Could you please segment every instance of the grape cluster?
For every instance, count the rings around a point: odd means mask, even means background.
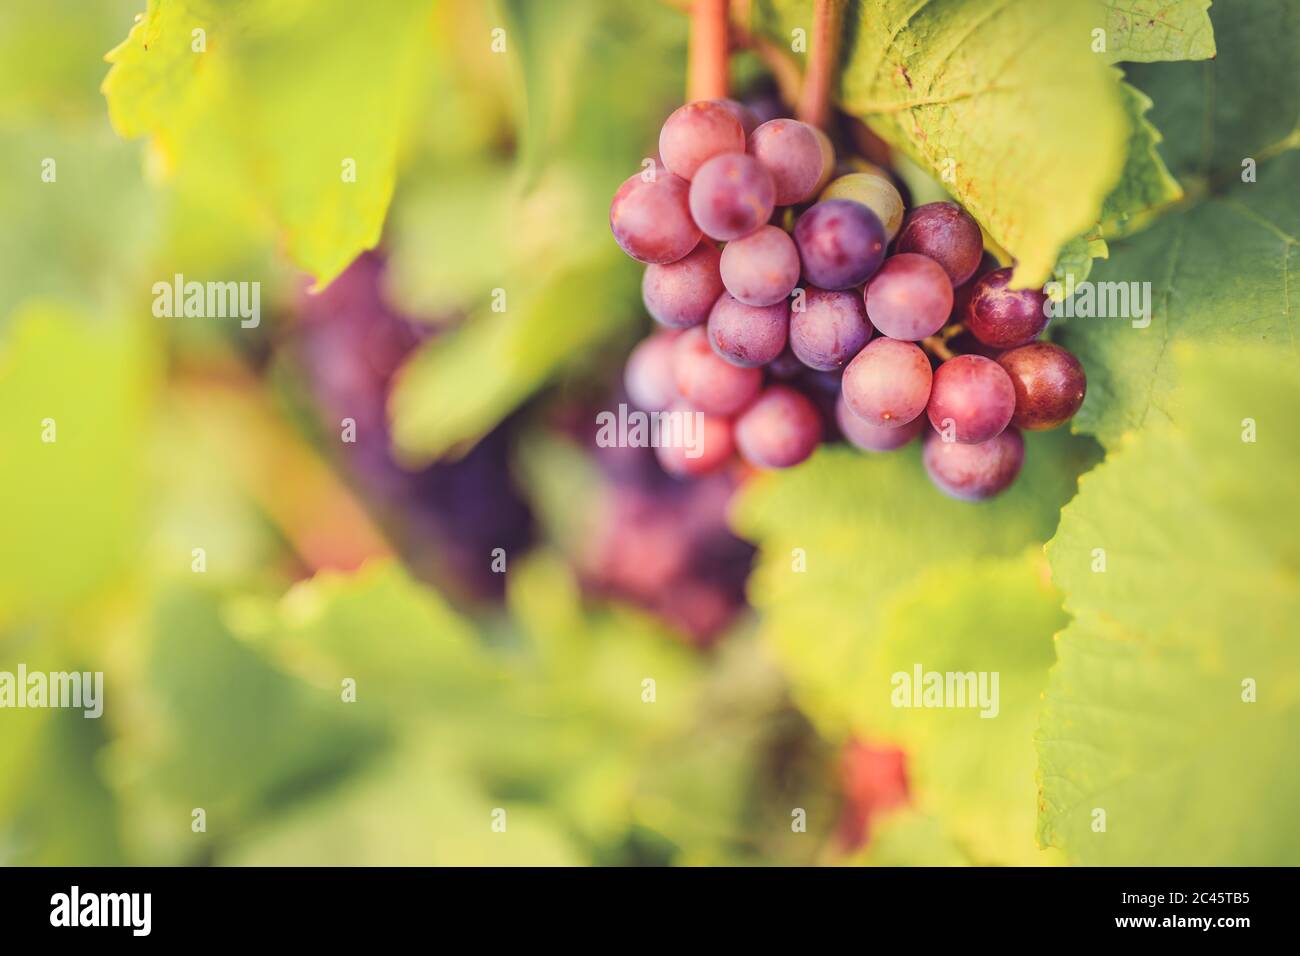
[[[1082,404],[1087,383],[1079,361],[1062,347],[1038,339],[1049,321],[1044,292],[1009,287],[1012,271],[986,259],[979,224],[954,202],[933,202],[909,210],[886,172],[863,162],[837,168],[833,146],[822,130],[790,118],[760,121],[745,105],[729,99],[689,102],[670,115],[659,133],[659,160],[621,184],[610,207],[610,225],[617,243],[628,255],[646,265],[642,288],[646,310],[663,328],[638,345],[628,360],[623,381],[631,401],[646,412],[692,410],[705,415],[704,453],[693,459],[672,448],[659,449],[660,464],[672,474],[697,476],[721,468],[736,453],[757,468],[787,468],[808,458],[822,439],[836,432],[869,453],[897,449],[922,435],[924,468],[937,488],[958,499],[981,500],[1005,490],[1018,476],[1025,455],[1021,430],[1053,429],[1071,418]]]

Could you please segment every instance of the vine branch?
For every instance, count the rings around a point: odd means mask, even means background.
[[[728,65],[729,43],[728,0],[693,0],[690,10],[690,30],[687,85],[687,101],[724,98],[728,96],[729,80]]]
[[[840,38],[843,10],[843,0],[815,0],[812,29],[807,65],[797,113],[799,119],[824,130],[830,117],[830,101],[838,64]]]

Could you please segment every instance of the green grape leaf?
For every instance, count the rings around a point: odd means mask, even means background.
[[[846,23],[839,100],[844,109],[864,120],[883,138],[939,177],[997,244],[1018,260],[1016,283],[1040,284],[1048,278],[1061,246],[1096,223],[1103,201],[1121,175],[1129,129],[1113,68],[1090,48],[1090,31],[1102,24],[1104,11],[1094,3],[1018,0],[993,6],[974,0],[918,4],[910,0],[850,5]],[[780,16],[766,29],[786,43],[793,28],[810,29],[812,4],[799,0],[777,4]]]
[[[1094,267],[1091,312],[1107,311],[1112,317],[1084,317],[1081,295],[1064,305],[1076,315],[1057,321],[1057,338],[1080,358],[1088,374],[1088,395],[1072,427],[1096,435],[1107,447],[1115,444],[1125,431],[1173,416],[1178,399],[1172,347],[1183,342],[1213,343],[1219,347],[1264,343],[1279,350],[1279,361],[1296,361],[1297,322],[1289,267],[1300,232],[1300,196],[1293,186],[1300,173],[1300,152],[1290,151],[1260,167],[1258,182],[1237,184],[1227,191],[1164,217],[1148,230],[1114,245],[1110,259]],[[1149,319],[1133,305],[1141,299],[1149,308]]]
[[[1099,0],[1105,8],[1106,51],[1113,61],[1148,62],[1210,59],[1216,52],[1214,31],[1207,13],[1211,0]]]
[[[1269,349],[1201,345],[1176,347],[1182,385],[1178,420],[1153,422],[1083,480],[1048,550],[1054,576],[1074,620],[1060,636],[1038,732],[1041,789],[1040,840],[1089,865],[1281,865],[1294,862],[1300,851],[1294,808],[1300,797],[1296,742],[1300,737],[1300,649],[1295,640],[1295,622],[1300,612],[1300,549],[1296,537],[1295,475],[1300,467],[1300,372]]]
[[[877,671],[876,654],[891,599],[934,567],[960,561],[1013,557],[1030,545],[1046,541],[1054,531],[1060,506],[1073,495],[1076,476],[1096,462],[1096,445],[1054,432],[1026,436],[1026,465],[1016,484],[1004,494],[980,505],[954,501],[935,490],[924,473],[917,446],[884,456],[870,456],[843,446],[822,447],[808,463],[786,472],[763,474],[745,487],[732,512],[739,533],[760,545],[759,560],[749,582],[749,600],[762,614],[760,635],[790,679],[795,700],[828,737],[871,736],[879,708],[871,705],[884,677]]]
[[[398,154],[412,120],[411,100],[427,45],[428,5],[420,0],[385,0],[368,5],[363,14],[344,0],[295,0],[268,10],[255,3],[228,4],[204,0],[149,0],[147,12],[106,59],[113,65],[103,83],[114,128],[124,137],[149,137],[164,170],[184,170],[194,189],[223,196],[230,207],[262,216],[278,228],[290,257],[326,285],[359,253],[376,245],[394,186]]]
[[[1183,189],[1169,171],[1156,149],[1163,137],[1146,116],[1153,103],[1146,95],[1126,81],[1119,84],[1131,127],[1129,146],[1123,172],[1118,184],[1105,199],[1100,216],[1100,229],[1110,240],[1137,230],[1155,213],[1183,197]]]
[[[1300,32],[1300,0],[1216,0],[1210,12],[1217,46],[1216,59],[1207,62],[1147,65],[1138,63],[1127,68],[1128,80],[1154,100],[1148,119],[1165,134],[1159,149],[1172,171],[1187,184],[1188,177],[1240,183],[1245,159],[1252,159],[1261,165],[1284,149],[1300,147]]]
[[[155,371],[139,326],[115,322],[92,323],[77,310],[35,301],[15,315],[0,361],[0,519],[0,627],[28,618],[59,615],[94,594],[127,569],[139,540],[141,463],[145,424]]]
[[[871,672],[875,681],[867,700],[873,707],[872,732],[901,746],[907,754],[909,792],[916,808],[940,821],[952,842],[970,859],[984,865],[1033,865],[1056,861],[1035,845],[1035,754],[1033,738],[1048,670],[1054,659],[1052,635],[1066,624],[1058,593],[1051,587],[1041,550],[1034,546],[1029,553],[1007,558],[982,558],[933,567],[890,596],[882,613]],[[931,674],[962,675],[961,699],[946,700],[943,707],[915,706]]]

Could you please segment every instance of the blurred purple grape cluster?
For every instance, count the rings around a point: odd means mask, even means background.
[[[338,444],[349,475],[406,561],[416,570],[475,598],[498,597],[504,589],[504,575],[492,572],[491,552],[498,547],[511,556],[530,546],[534,529],[528,506],[510,477],[508,422],[485,437],[464,458],[411,471],[403,469],[392,456],[385,406],[394,375],[410,353],[433,333],[429,327],[405,318],[386,305],[382,293],[383,258],[370,252],[359,258],[322,293],[301,295],[290,349],[313,395],[327,438],[340,436],[343,418],[355,420],[355,442]]]

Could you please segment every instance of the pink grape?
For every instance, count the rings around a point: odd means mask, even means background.
[[[832,199],[816,203],[800,216],[795,226],[794,237],[800,255],[804,276],[812,285],[831,290],[844,290],[863,283],[879,268],[883,260],[886,241],[883,227],[874,213],[862,204],[848,200]]]
[[[953,289],[943,268],[928,257],[913,253],[901,253],[888,258],[866,287],[864,296],[867,314],[877,330],[890,337],[902,340],[918,341],[936,333],[947,321],[952,310]]]
[[[741,124],[746,139],[762,122],[757,114],[749,106],[732,99],[719,99],[714,102],[731,112]]]
[[[725,291],[715,303],[707,324],[708,338],[715,354],[733,365],[745,368],[757,368],[779,357],[786,345],[790,318],[789,303],[784,300],[768,306],[751,306],[741,302]]]
[[[747,405],[757,394],[762,384],[762,372],[757,368],[743,368],[725,361],[714,353],[704,328],[697,326],[680,334],[674,346],[674,370],[677,390],[688,405],[707,414],[723,416],[733,415]]]
[[[780,118],[768,121],[753,131],[748,140],[748,152],[764,166],[772,176],[776,192],[776,206],[794,205],[810,199],[828,178],[834,163],[834,156],[829,140],[814,127],[796,120]]]
[[[1047,296],[1039,289],[1011,289],[1007,287],[1014,270],[1009,267],[999,269],[984,276],[975,283],[967,308],[967,325],[972,334],[986,345],[1001,349],[1015,348],[1033,341],[1048,325]]]
[[[689,181],[705,161],[717,155],[744,151],[746,135],[741,121],[732,108],[719,101],[703,100],[685,104],[673,112],[664,123],[659,138],[659,151],[664,165],[674,174]]]
[[[768,364],[767,369],[771,376],[778,380],[788,380],[796,377],[806,369],[805,365],[794,353],[788,343],[786,349]],[[792,315],[791,334],[793,334],[793,313]]]
[[[758,161],[742,152],[714,156],[698,168],[689,186],[689,214],[705,234],[717,240],[728,241],[746,236],[768,222],[775,205],[775,187],[770,174]]]
[[[752,465],[762,468],[786,468],[802,462],[813,453],[822,436],[822,419],[812,401],[797,390],[786,385],[771,385],[737,419],[735,425],[735,440],[742,457]]]
[[[749,235],[728,243],[722,252],[720,262],[721,279],[727,290],[742,303],[753,306],[769,306],[786,299],[797,284],[800,272],[800,264],[797,249],[788,234],[775,226],[765,225]]]
[[[869,343],[849,364],[843,373],[842,394],[850,410],[869,424],[878,427],[900,427],[917,418],[924,411],[931,396],[932,372],[929,360],[923,351],[913,343],[878,337]]]
[[[934,202],[917,207],[907,214],[896,241],[895,252],[919,253],[936,261],[947,273],[954,287],[963,284],[973,275],[979,266],[983,251],[982,237],[979,226],[971,216],[955,204],[948,202]]]
[[[926,435],[922,457],[925,468],[933,484],[946,494],[959,500],[974,501],[987,499],[1003,491],[1013,483],[1022,468],[1024,456],[1023,438],[1018,430],[1012,426],[988,441],[977,444],[946,443],[938,433],[931,431]]]
[[[791,349],[801,362],[813,369],[829,371],[841,368],[866,345],[873,332],[861,297],[854,291],[834,291],[815,288],[806,289],[801,308],[797,299],[791,314],[789,338]]]
[[[665,471],[678,477],[696,477],[713,472],[725,465],[734,451],[733,424],[729,419],[697,412],[684,403],[680,403],[671,410],[683,416],[695,416],[688,425],[684,425],[681,434],[688,438],[687,442],[664,443],[655,447],[656,457]]]
[[[617,191],[610,206],[610,226],[616,241],[626,254],[641,262],[661,264],[674,262],[686,256],[700,242],[701,232],[691,215],[689,204],[689,183],[657,165],[650,180],[645,178],[651,171],[635,174],[624,181]]]
[[[1073,417],[1082,405],[1086,392],[1086,378],[1079,360],[1064,348],[1048,342],[1035,342],[1004,352],[997,361],[1008,374],[1015,390],[1015,410],[1011,424],[1027,430],[1045,430],[1057,427]]]
[[[624,385],[632,404],[645,411],[651,412],[668,409],[679,398],[675,382],[674,361],[674,346],[677,332],[662,331],[654,334],[644,340],[633,349],[625,366]]]
[[[659,324],[676,329],[686,328],[705,322],[714,303],[724,290],[720,270],[721,254],[711,240],[704,239],[688,255],[672,263],[647,265],[642,280],[642,296],[647,311]]]
[[[942,363],[935,372],[927,411],[931,424],[942,435],[957,443],[976,444],[990,440],[1002,432],[1010,422],[1015,408],[1015,391],[1009,375],[998,363],[978,355],[959,355]]]
[[[846,440],[862,450],[875,452],[895,450],[908,444],[924,430],[928,423],[924,416],[919,415],[911,421],[897,427],[881,427],[869,423],[853,413],[841,395],[836,403],[835,411],[836,421]]]

